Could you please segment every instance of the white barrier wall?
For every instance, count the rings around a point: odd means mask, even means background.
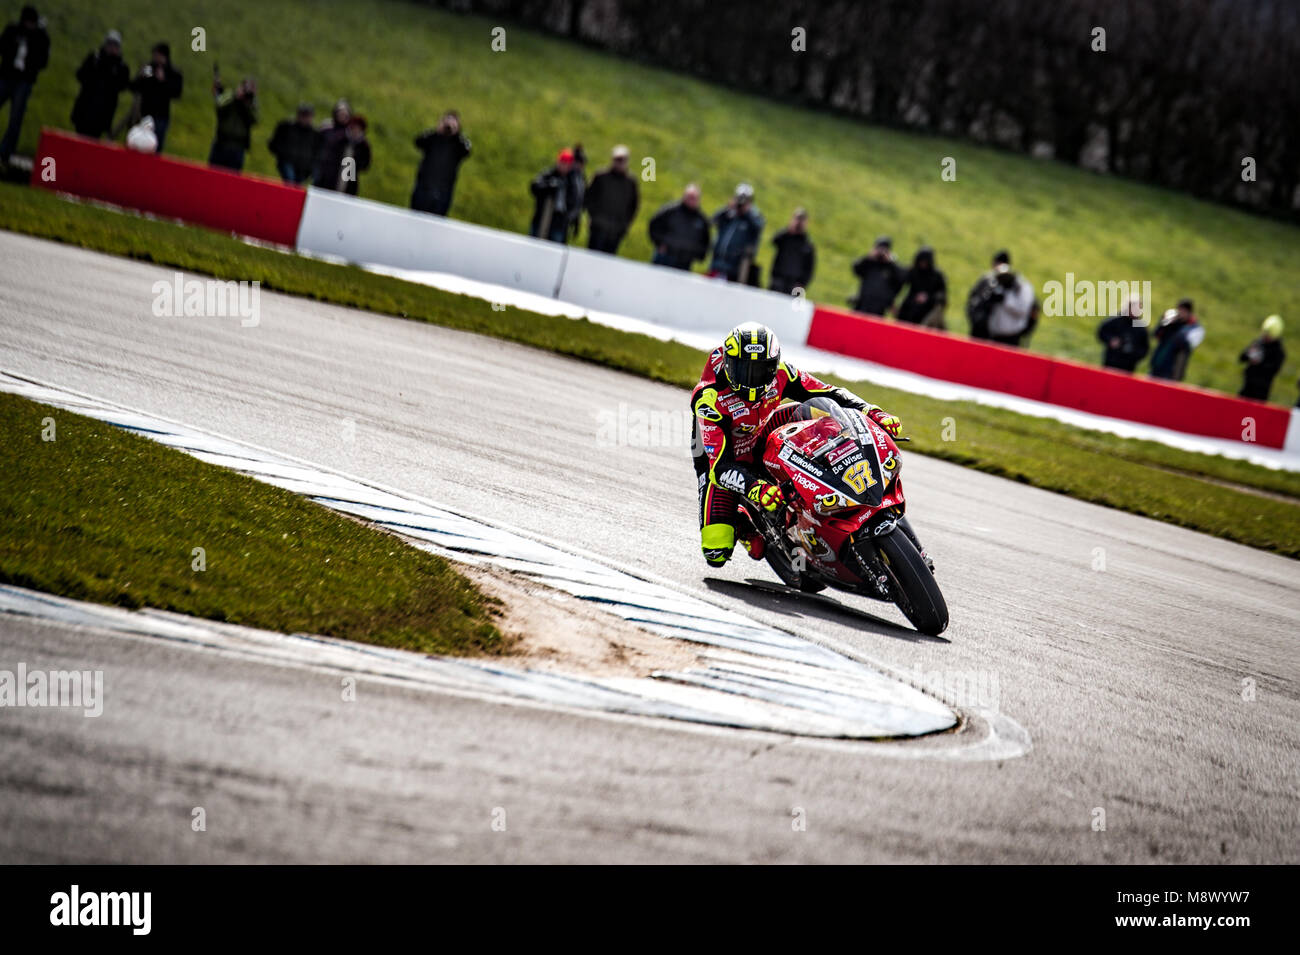
[[[577,248],[570,248],[563,266],[558,299],[598,311],[640,318],[664,327],[715,334],[719,341],[728,328],[742,321],[758,321],[773,329],[783,343],[801,346],[806,340],[814,306],[807,300],[712,279],[700,275]]]
[[[556,244],[319,189],[308,188],[297,239],[297,248],[305,252],[338,256],[350,262],[415,270],[444,272],[554,298],[565,249]]]
[[[802,299],[705,278],[696,274],[607,255],[403,209],[334,192],[308,188],[296,246],[304,252],[337,256],[354,263],[399,269],[447,273],[553,298],[592,310],[641,319],[664,327],[718,335],[740,321],[757,321],[772,327],[783,342],[793,345],[805,343],[813,311],[812,303]]]

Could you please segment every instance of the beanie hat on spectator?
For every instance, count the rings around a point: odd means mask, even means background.
[[[574,154],[572,150],[565,148],[560,151],[557,157],[557,162],[565,162],[572,163],[574,160]]]
[[[628,147],[620,144],[615,146],[611,153],[612,159],[628,158],[630,154]]]
[[[21,9],[20,22],[26,23],[39,20],[39,14],[35,7],[30,5],[26,5]]]
[[[993,265],[1004,264],[1010,265],[1011,259],[1009,252],[1005,250],[999,250],[993,257]]]
[[[161,54],[170,61],[170,48],[168,43],[164,42],[160,42],[155,44],[152,51]]]
[[[1280,315],[1274,314],[1267,317],[1262,324],[1262,331],[1265,336],[1271,339],[1281,339],[1284,328],[1283,321]]]
[[[892,238],[887,235],[881,235],[876,238],[873,247],[879,247],[892,248]]]
[[[111,29],[106,34],[104,40],[104,44],[114,43],[120,47],[122,44],[122,35],[117,29]]]
[[[1177,308],[1186,308],[1188,311],[1195,312],[1193,301],[1189,298],[1182,298],[1177,304]]]

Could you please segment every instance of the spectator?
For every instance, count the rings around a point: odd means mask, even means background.
[[[595,175],[585,193],[584,204],[589,216],[589,246],[592,250],[615,254],[636,214],[639,203],[639,193],[636,179],[629,175],[629,149],[622,144],[612,150],[610,167]]]
[[[578,187],[581,178],[574,175],[575,167],[573,150],[565,148],[558,155],[556,164],[540,173],[532,182],[530,188],[536,205],[530,227],[530,235],[559,243],[566,243],[572,222],[581,212],[582,194]]]
[[[452,109],[442,116],[437,127],[416,136],[415,145],[423,154],[411,200],[411,209],[443,216],[448,214],[452,200],[455,183],[460,163],[471,154],[471,143],[461,132],[459,114]]]
[[[1105,345],[1102,361],[1104,367],[1127,372],[1134,372],[1138,364],[1149,352],[1149,335],[1147,329],[1147,321],[1143,318],[1142,301],[1139,296],[1133,296],[1129,300],[1123,312],[1102,322],[1098,328],[1097,339]]]
[[[572,183],[576,203],[573,207],[573,212],[569,222],[571,238],[576,241],[580,232],[581,220],[581,212],[584,206],[587,180],[586,175],[587,156],[583,145],[579,142],[572,147],[573,161],[573,166],[569,173]]]
[[[813,276],[815,265],[815,248],[807,233],[808,211],[797,207],[788,226],[777,233],[772,242],[776,249],[772,264],[769,289],[790,295],[797,289],[806,290]]]
[[[278,123],[268,144],[269,150],[276,159],[276,168],[283,181],[290,184],[299,184],[310,180],[321,145],[322,135],[313,125],[315,107],[305,102],[298,106],[295,118],[282,120]]]
[[[352,115],[350,104],[348,100],[340,97],[333,106],[330,119],[320,125],[319,131],[322,135],[332,129],[346,129]]]
[[[372,155],[370,145],[366,136],[367,122],[364,116],[349,113],[345,126],[333,125],[323,134],[316,175],[313,183],[316,187],[357,195],[359,191],[359,174],[370,167]]]
[[[700,188],[693,182],[685,188],[680,201],[666,204],[651,218],[648,229],[651,241],[655,249],[652,263],[689,271],[693,262],[704,259],[708,254],[710,243],[710,224],[700,210]]]
[[[1155,332],[1157,344],[1150,361],[1150,375],[1155,378],[1180,381],[1184,378],[1191,353],[1204,339],[1204,329],[1194,311],[1191,299],[1182,299],[1176,307],[1165,312]]]
[[[1264,401],[1268,400],[1272,382],[1285,361],[1285,351],[1281,341],[1283,330],[1283,321],[1279,315],[1270,315],[1264,320],[1260,335],[1241,353],[1239,360],[1245,363],[1243,386],[1239,393],[1241,397]]]
[[[154,130],[157,140],[157,153],[163,151],[170,120],[170,103],[182,95],[183,77],[171,64],[169,44],[157,43],[151,51],[151,61],[143,66],[129,86],[137,96],[135,112],[140,118],[152,117]]]
[[[0,107],[8,101],[10,111],[6,131],[0,141],[0,165],[7,163],[17,143],[28,101],[38,74],[48,65],[50,42],[44,21],[33,6],[24,6],[16,23],[8,24],[0,35]]]
[[[71,113],[72,125],[78,134],[99,139],[111,131],[120,93],[128,87],[130,80],[129,70],[122,57],[122,35],[116,30],[109,30],[100,48],[88,53],[75,75],[81,87]]]
[[[992,259],[990,271],[983,273],[973,286],[968,296],[966,309],[972,338],[980,339],[989,338],[988,323],[998,290],[996,270],[1001,265],[1010,266],[1010,255],[1006,250],[1002,250],[995,253]]]
[[[997,265],[993,271],[995,288],[991,294],[991,306],[988,319],[988,338],[994,342],[1020,347],[1033,331],[1036,324],[1036,298],[1033,287],[1021,276],[1012,270],[1008,263],[1004,262]]]
[[[853,265],[853,272],[860,280],[860,287],[856,298],[850,301],[850,305],[856,310],[870,315],[883,316],[892,312],[894,301],[903,283],[905,274],[892,253],[892,239],[888,236],[880,236],[875,241],[871,252],[857,260]]]
[[[897,310],[897,316],[900,321],[940,329],[946,329],[944,317],[946,306],[946,280],[943,272],[937,269],[934,258],[934,250],[928,246],[922,246],[915,255],[913,265],[903,274],[903,281],[908,290]]]
[[[728,281],[756,285],[758,272],[754,260],[766,221],[754,205],[754,190],[748,183],[739,183],[729,203],[714,215],[712,222],[717,231],[709,275],[725,277]]]
[[[257,121],[256,85],[252,78],[244,78],[233,92],[225,91],[219,78],[214,80],[212,91],[216,109],[217,125],[208,160],[210,165],[241,172],[251,139],[251,128]]]

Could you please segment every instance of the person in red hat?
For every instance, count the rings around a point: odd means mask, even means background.
[[[566,147],[559,152],[555,164],[542,172],[532,181],[530,189],[534,198],[535,208],[529,231],[531,236],[566,244],[570,226],[581,215],[582,197],[575,184],[578,177],[572,175],[574,167],[574,152]]]

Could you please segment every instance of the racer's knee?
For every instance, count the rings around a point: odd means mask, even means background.
[[[736,539],[734,526],[726,523],[705,524],[701,529],[701,544],[705,560],[711,566],[719,567],[725,564],[731,556],[734,549]]]

